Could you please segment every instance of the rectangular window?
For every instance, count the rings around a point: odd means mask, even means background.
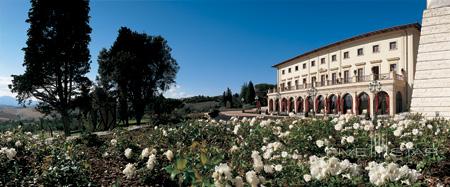
[[[291,90],[291,82],[287,82],[287,90]]]
[[[390,42],[389,46],[390,48],[390,50],[396,50],[397,48],[397,42]]]
[[[295,66],[295,71],[298,71],[298,66]]]
[[[311,84],[315,86],[316,84],[316,77],[314,76],[315,77],[311,77]]]
[[[321,58],[321,64],[325,64],[325,58]]]
[[[349,83],[350,81],[350,79],[349,70],[345,70],[344,73],[344,83]]]
[[[373,53],[378,53],[379,51],[379,45],[374,45],[373,48]]]
[[[326,82],[325,78],[325,75],[321,75],[321,86],[325,86],[325,80]]]
[[[332,55],[332,60],[333,62],[337,60],[337,56],[336,55]]]
[[[304,85],[307,84],[307,79],[305,78],[303,78],[303,83]]]
[[[344,52],[344,59],[348,59],[349,57],[349,52]]]
[[[397,70],[397,64],[390,64],[390,69],[391,73],[392,71],[396,72]]]
[[[337,84],[337,80],[336,73],[332,73],[332,83],[333,85]]]
[[[360,56],[364,55],[363,54],[363,48],[359,48],[357,51],[357,55]]]
[[[284,75],[285,74],[285,70],[282,70],[282,74]]]
[[[311,61],[311,67],[314,67],[315,65],[315,61]]]
[[[291,68],[288,68],[288,73],[291,73]]]
[[[297,88],[298,84],[298,80],[295,80],[295,85]]]
[[[303,69],[306,69],[306,63],[303,64]]]
[[[281,85],[280,83],[281,91],[283,91],[285,90],[285,84],[283,82]]]
[[[359,82],[363,81],[364,75],[364,73],[363,68],[358,68],[357,73],[357,82]]]

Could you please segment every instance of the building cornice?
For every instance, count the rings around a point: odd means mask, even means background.
[[[383,61],[381,60],[374,60],[369,62],[372,64],[375,64],[380,63]]]
[[[363,34],[353,37],[340,41],[321,47],[307,52],[289,59],[277,64],[273,65],[272,67],[276,68],[277,67],[284,64],[292,61],[309,55],[327,49],[347,43],[358,40],[377,35],[395,31],[409,29],[407,28],[412,28],[416,29],[420,31],[421,25],[418,23],[412,23],[414,24],[409,24],[397,26],[392,27],[379,30]]]
[[[399,57],[395,57],[393,58],[388,58],[387,61],[397,61],[401,59]]]
[[[366,64],[366,62],[361,62],[354,64],[357,66],[361,66]]]

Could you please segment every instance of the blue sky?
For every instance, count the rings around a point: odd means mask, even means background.
[[[229,86],[233,92],[239,92],[241,84],[250,80],[256,83],[275,83],[276,75],[272,65],[302,53],[349,37],[378,29],[409,23],[421,22],[421,16],[426,4],[426,0],[362,0],[268,1],[195,1],[91,0],[90,22],[92,29],[90,48],[92,62],[89,77],[93,80],[97,73],[97,56],[100,49],[111,46],[115,39],[119,28],[124,25],[138,32],[145,32],[152,35],[162,35],[173,49],[172,54],[181,67],[176,80],[177,84],[165,95],[171,97],[183,97],[195,95],[219,95]],[[6,86],[10,81],[10,74],[23,74],[23,48],[27,39],[26,34],[29,25],[25,22],[30,5],[29,1],[19,0],[0,0],[0,95],[11,95]]]

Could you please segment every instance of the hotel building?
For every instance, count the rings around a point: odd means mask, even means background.
[[[381,115],[393,115],[404,111],[408,111],[410,107],[417,54],[419,44],[420,24],[408,24],[380,30],[360,35],[313,50],[284,61],[273,66],[277,73],[277,87],[268,92],[268,112],[274,114],[278,113],[285,114],[290,112],[301,113],[314,111],[318,114],[342,114],[351,113],[360,115],[367,111],[371,116],[375,113]],[[369,83],[375,81],[380,84],[379,90],[369,90]],[[313,88],[318,92],[315,96],[307,91]]]

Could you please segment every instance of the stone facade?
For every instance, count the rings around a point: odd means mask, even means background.
[[[425,116],[430,117],[438,116],[443,117],[450,118],[450,6],[448,6],[450,2],[447,1],[447,6],[443,7],[443,0],[437,8],[429,7],[423,13],[422,28],[418,53],[416,70],[414,82],[414,88],[412,98],[411,111],[424,114]],[[429,1],[429,6],[437,3]]]
[[[413,84],[416,58],[419,43],[420,25],[416,24],[409,24],[376,31],[357,36],[335,43],[320,48],[300,55],[273,66],[277,69],[277,88],[268,92],[268,109],[270,113],[286,113],[290,112],[301,113],[314,111],[321,114],[333,114],[350,112],[356,114],[361,114],[365,111],[372,115],[376,113],[390,115],[409,110]],[[369,91],[369,81],[378,80],[381,84],[381,90],[376,94]],[[308,90],[314,86],[318,92],[315,99],[308,95]]]

